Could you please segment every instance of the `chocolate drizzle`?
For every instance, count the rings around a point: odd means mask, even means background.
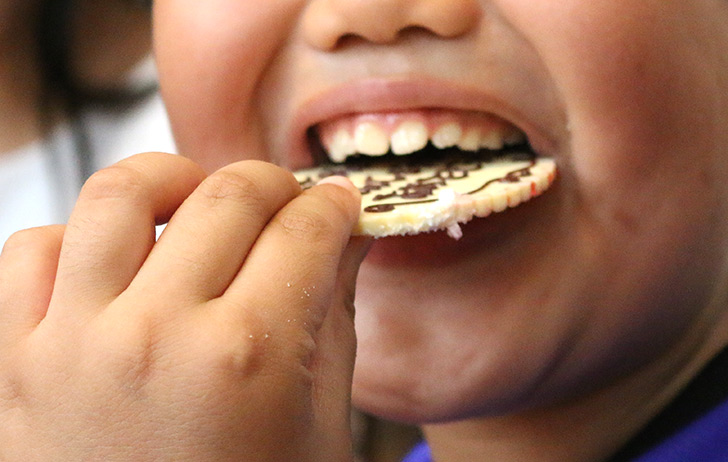
[[[455,182],[471,177],[471,173],[486,167],[488,163],[501,159],[477,159],[467,158],[448,162],[422,166],[405,164],[397,165],[384,164],[376,166],[384,171],[381,176],[368,175],[360,189],[363,196],[376,194],[370,199],[374,202],[389,201],[368,206],[363,211],[367,213],[381,213],[390,212],[400,207],[437,202],[437,190]],[[479,192],[496,182],[517,183],[524,177],[531,175],[531,169],[536,163],[533,155],[526,158],[515,156],[508,156],[508,160],[521,161],[529,161],[528,165],[508,172],[503,176],[489,180],[472,190],[461,194],[470,195]],[[317,174],[318,179],[333,175],[347,175],[362,170],[355,167],[350,169],[342,166],[336,166],[330,169],[321,170]],[[430,176],[408,180],[409,177],[422,173],[424,168],[430,168],[435,169]],[[308,175],[300,184],[305,188],[315,185],[315,179]],[[392,183],[406,181],[404,185],[392,190]],[[405,201],[391,202],[395,199],[400,199]]]
[[[467,178],[467,172],[481,168],[481,164],[477,168],[459,171],[463,176],[451,175],[457,171],[446,168],[437,171],[433,177],[423,179],[419,179],[400,188],[398,193],[394,192],[385,196],[377,196],[372,200],[376,201],[398,197],[404,199],[422,199],[432,196],[439,187],[447,185],[447,179],[455,180]],[[508,172],[505,176],[489,180],[479,187],[464,194],[467,195],[474,194],[483,190],[490,185],[497,182],[503,182],[514,183],[520,181],[520,178],[531,175],[531,167],[536,164],[533,159],[527,167]],[[366,207],[363,211],[369,213],[382,213],[392,211],[399,207],[403,206],[433,203],[438,199],[431,199],[402,202],[379,204]]]

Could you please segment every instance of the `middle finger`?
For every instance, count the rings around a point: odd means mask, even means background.
[[[140,289],[145,291],[162,289],[177,297],[185,295],[201,302],[214,298],[223,293],[237,273],[250,249],[263,229],[276,212],[300,193],[301,188],[291,173],[271,164],[258,161],[244,161],[227,166],[204,180],[175,213],[131,286],[130,290]]]

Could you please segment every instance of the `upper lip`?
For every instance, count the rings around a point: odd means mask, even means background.
[[[556,141],[548,136],[546,130],[538,126],[521,111],[496,95],[434,79],[402,77],[404,78],[373,78],[341,85],[316,96],[305,102],[295,114],[287,142],[287,151],[290,155],[286,162],[290,168],[294,170],[311,166],[314,161],[307,144],[307,130],[324,121],[351,114],[400,111],[421,108],[438,108],[458,110],[478,111],[493,114],[513,124],[525,133],[531,146],[537,153],[547,155],[554,150]]]

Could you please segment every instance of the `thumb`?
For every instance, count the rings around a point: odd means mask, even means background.
[[[317,349],[312,366],[314,377],[314,402],[317,423],[323,432],[323,438],[331,438],[329,448],[338,447],[350,454],[351,448],[350,420],[351,404],[351,390],[356,348],[356,336],[354,328],[354,302],[356,281],[359,268],[371,245],[371,238],[353,237],[348,244],[340,262],[337,284],[331,306],[317,335]]]
[[[334,296],[334,300],[341,308],[345,308],[345,315],[347,315],[349,320],[353,322],[355,311],[354,303],[355,299],[356,287],[357,278],[360,266],[370,249],[373,242],[372,238],[361,236],[352,236],[344,252],[340,261],[336,288]]]

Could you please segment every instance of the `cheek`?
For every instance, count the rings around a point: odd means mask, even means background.
[[[648,359],[681,336],[722,283],[717,277],[725,256],[725,116],[719,102],[726,100],[718,75],[728,72],[720,57],[728,46],[724,15],[712,10],[718,2],[701,1],[687,2],[594,0],[589,2],[529,2],[530,12],[506,0],[501,4],[511,4],[511,18],[536,46],[554,78],[569,116],[570,134],[561,173],[569,193],[585,261],[590,261],[609,291],[584,303],[596,305],[604,298],[604,310],[598,310],[587,340],[590,344],[573,364],[591,363],[595,368],[584,373],[618,369],[609,357],[623,362],[623,368]]]
[[[254,109],[253,96],[259,81],[276,52],[288,35],[298,11],[297,5],[303,2],[292,0],[268,0],[264,3],[251,1],[213,0],[202,2],[191,0],[160,0],[155,2],[154,14],[155,48],[162,90],[180,153],[194,158],[210,170],[242,158],[263,158],[265,147],[258,130],[259,118]]]
[[[569,138],[565,144],[561,172],[580,208],[589,212],[589,218],[611,228],[615,222],[624,229],[644,225],[663,235],[673,231],[675,239],[707,226],[705,208],[713,198],[721,196],[726,173],[721,165],[723,147],[716,140],[726,137],[719,102],[724,92],[717,75],[728,71],[720,68],[719,50],[710,46],[718,41],[728,48],[728,39],[713,2],[666,2],[659,0],[536,1],[527,3],[513,0],[500,0],[501,8],[509,13],[509,19],[534,45],[553,77],[568,115]]]
[[[716,108],[714,102],[721,92],[716,86],[716,58],[706,44],[716,42],[716,23],[706,18],[717,15],[706,2],[665,2],[658,0],[597,0],[582,2],[575,0],[526,2],[500,0],[503,9],[509,13],[509,18],[535,46],[554,79],[567,110],[572,137],[569,144],[576,162],[595,162],[594,166],[618,168],[623,161],[626,169],[644,166],[656,159],[666,160],[659,150],[668,147],[668,153],[702,140],[713,139],[718,129],[710,125]],[[624,157],[614,157],[615,153],[624,153]]]

